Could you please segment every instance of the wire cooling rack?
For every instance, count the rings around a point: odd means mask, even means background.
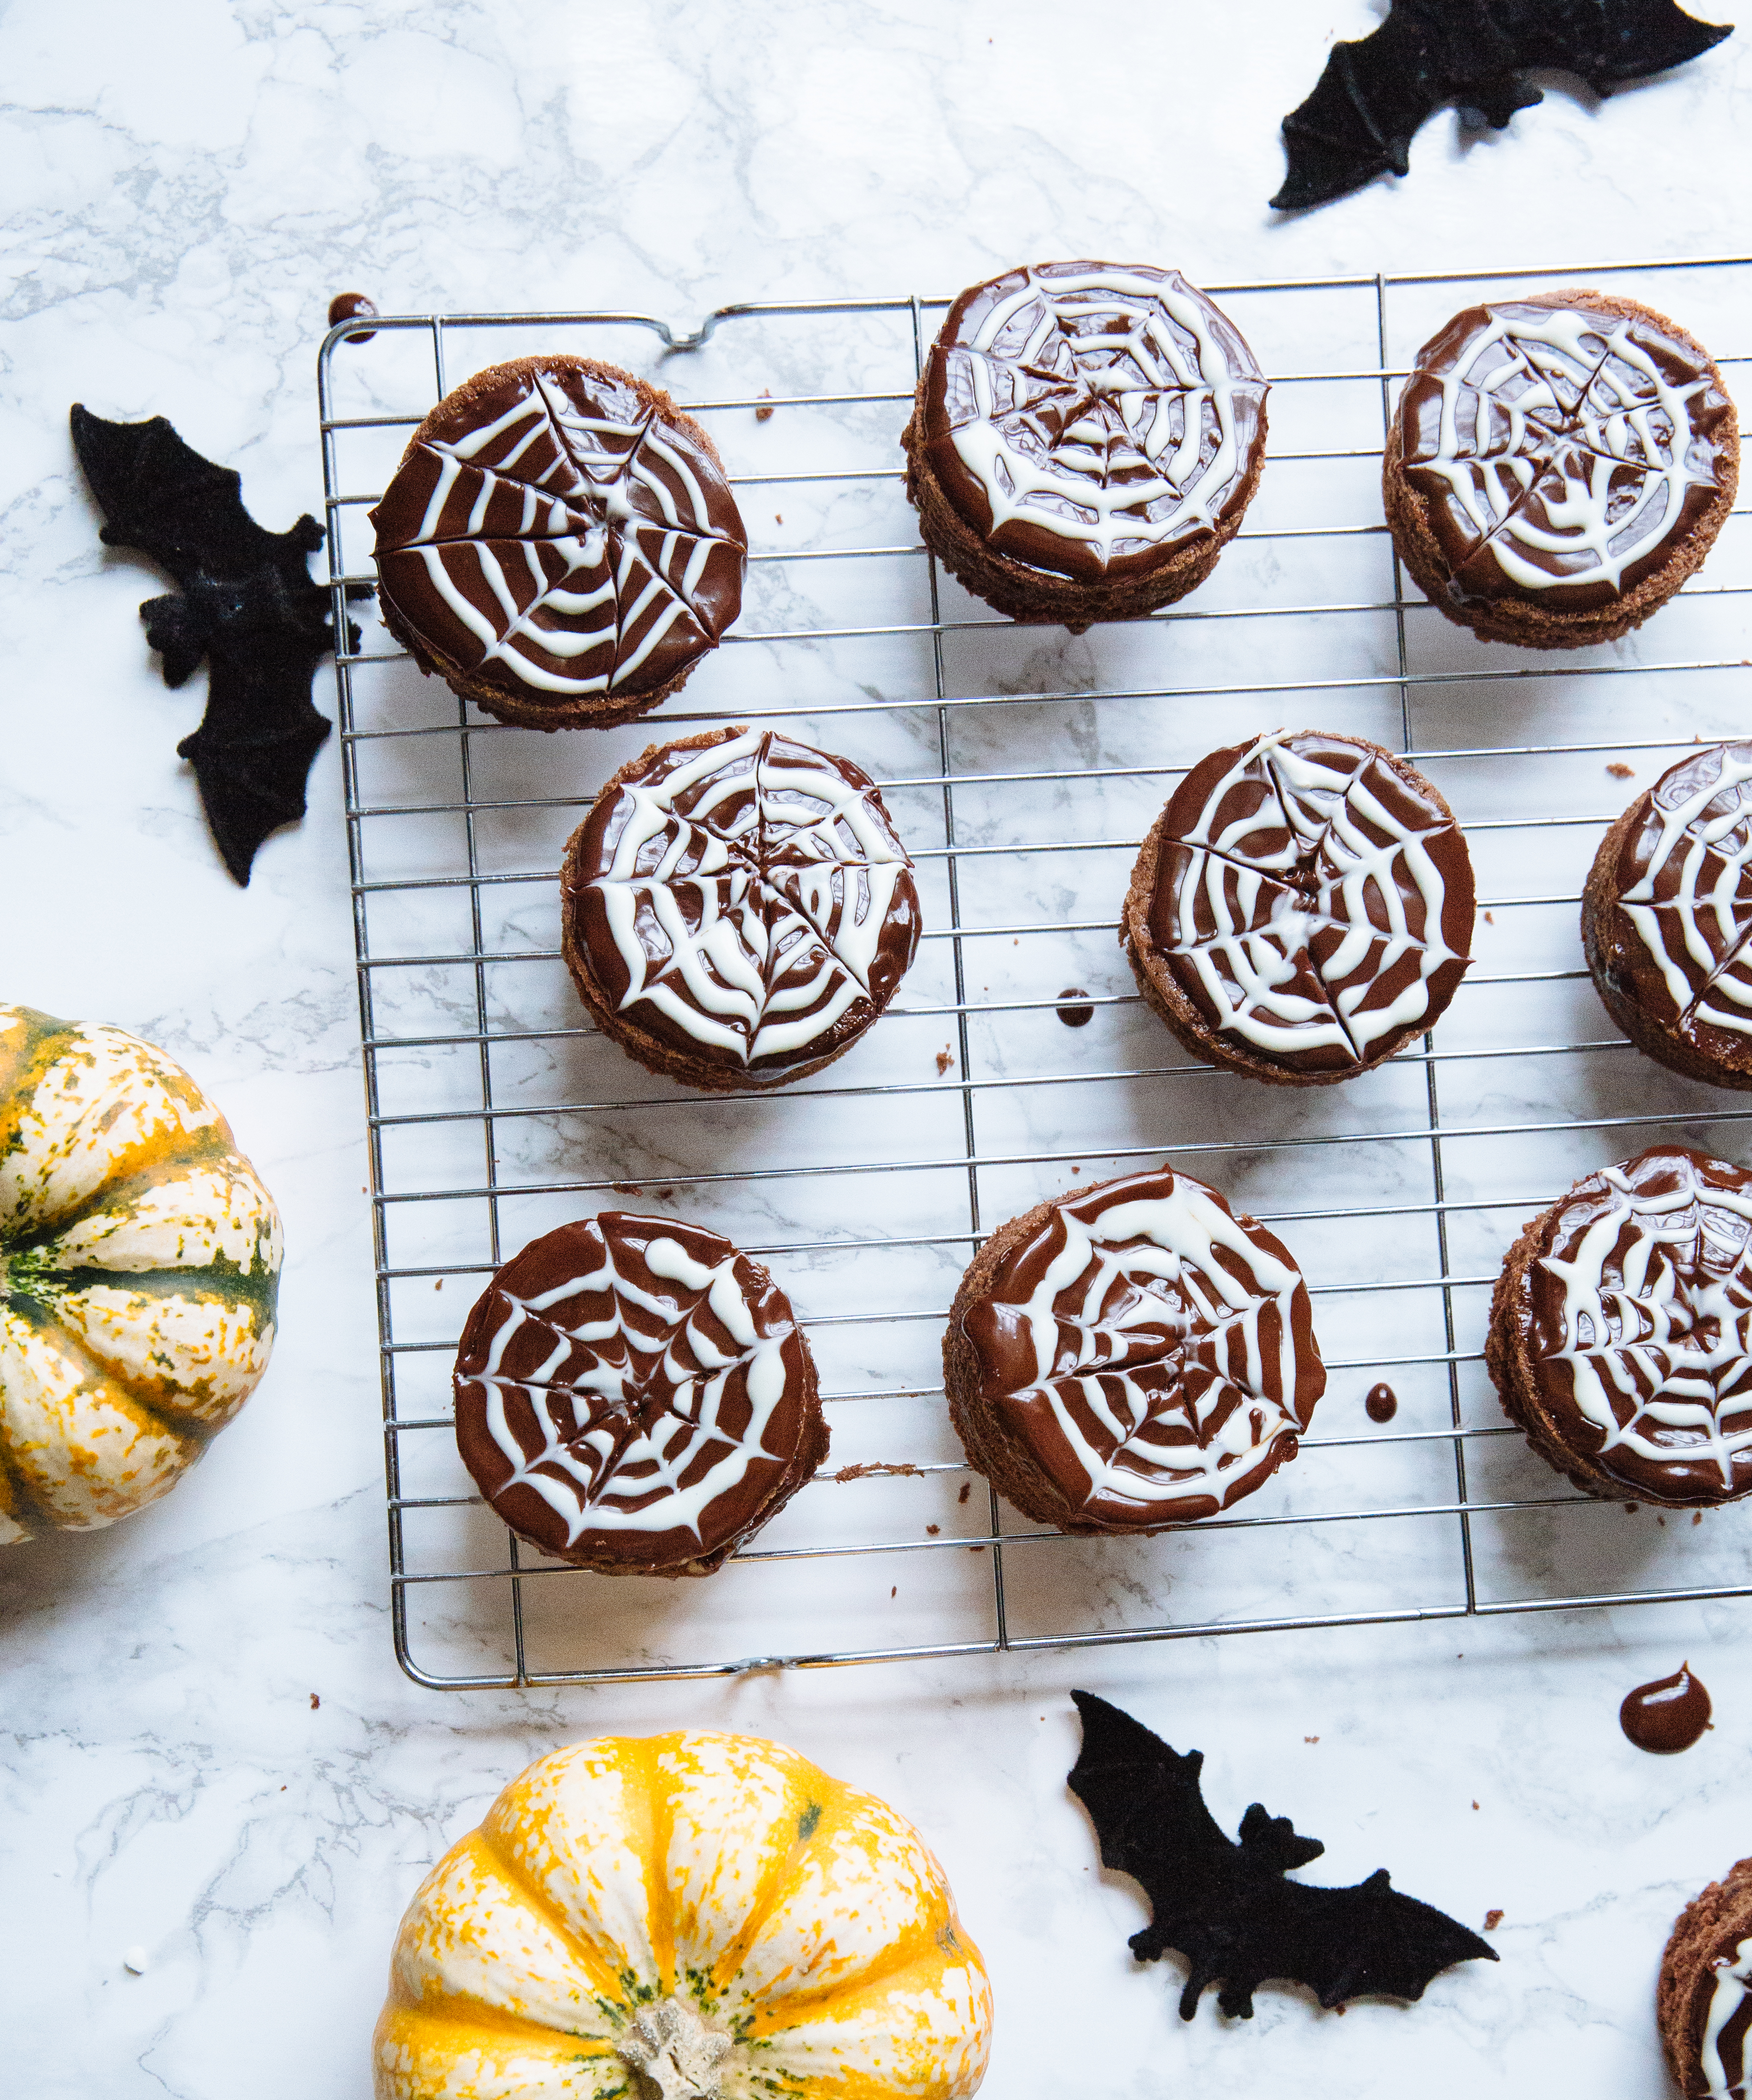
[[[1489,1288],[1519,1224],[1583,1172],[1664,1136],[1742,1158],[1749,1107],[1645,1061],[1611,1029],[1582,968],[1574,914],[1603,827],[1691,742],[1745,733],[1752,548],[1743,505],[1681,596],[1622,644],[1556,656],[1480,644],[1406,590],[1381,517],[1378,463],[1390,403],[1414,347],[1463,303],[1556,285],[1602,282],[1670,313],[1714,346],[1732,386],[1752,347],[1752,261],[1714,259],[1212,286],[1273,377],[1270,463],[1244,529],[1194,597],[1148,620],[1069,635],[998,621],[925,554],[903,494],[898,437],[942,298],[725,307],[690,336],[634,313],[409,315],[337,328],[322,344],[318,382],[333,592],[372,582],[365,513],[431,402],[483,364],[540,348],[584,351],[660,378],[714,434],[751,532],[750,581],[740,624],[675,699],[631,730],[548,735],[489,722],[418,672],[377,627],[336,660],[369,1130],[395,1649],[409,1674],[435,1688],[579,1683],[1752,1595],[1752,1537],[1744,1511],[1660,1514],[1580,1498],[1506,1426],[1481,1369]],[[969,1471],[946,1418],[938,1346],[956,1277],[986,1233],[1047,1195],[1166,1158],[1202,1175],[1280,1231],[1308,1273],[1331,1379],[1299,1459],[1232,1514],[1145,1540],[1070,1538],[1022,1521]],[[473,1493],[451,1436],[448,1372],[461,1319],[494,1267],[538,1232],[610,1205],[695,1219],[760,1255],[792,1295],[815,1348],[835,1443],[823,1475],[708,1581],[608,1578],[548,1562],[507,1533]],[[556,871],[566,836],[624,758],[701,722],[770,721],[874,772],[918,863],[927,930],[918,964],[879,1026],[829,1072],[774,1097],[701,1097],[649,1076],[589,1026],[558,955]],[[1132,856],[1176,778],[1208,749],[1275,726],[1348,730],[1414,753],[1465,823],[1481,898],[1475,966],[1435,1037],[1344,1088],[1273,1090],[1191,1064],[1137,999],[1114,932]],[[1398,1413],[1378,1425],[1363,1396],[1391,1383]]]

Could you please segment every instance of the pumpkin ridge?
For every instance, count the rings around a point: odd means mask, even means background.
[[[52,1242],[104,1209],[118,1208],[161,1184],[166,1177],[165,1170],[241,1157],[225,1118],[215,1113],[215,1122],[198,1130],[157,1136],[118,1154],[116,1164],[98,1186],[75,1202],[57,1210],[52,1218],[35,1220],[21,1231],[11,1230],[9,1220],[0,1224],[0,1241],[25,1251]],[[19,1147],[0,1145],[0,1163]]]
[[[789,1812],[795,1834],[788,1847],[774,1855],[749,1904],[743,1924],[713,1967],[713,1988],[719,2002],[726,1999],[755,1941],[794,1882],[797,1866],[814,1846],[825,1823],[832,1829],[835,1812],[843,1809],[849,1789],[804,1761],[807,1769],[825,1785],[814,1785],[797,1773],[788,1774],[792,1811],[801,1802],[801,1813]],[[827,1800],[817,1800],[817,1794],[827,1794]]]
[[[500,1846],[489,1824],[484,1822],[473,1834],[502,1880],[538,1916],[569,1949],[607,2013],[630,2018],[631,2009],[622,1976],[611,1970],[586,1940],[574,1930],[540,1882]],[[558,2032],[540,2027],[540,2023],[525,2022],[543,2032]]]
[[[806,2023],[834,2001],[889,1983],[913,1968],[929,1966],[933,1952],[941,1954],[938,1926],[922,1925],[910,1928],[874,1957],[867,1969],[851,1974],[842,1974],[809,1990],[787,1993],[777,2001],[764,1992],[750,2011],[739,2017],[739,2028],[753,2042]],[[955,1937],[957,1947],[965,1949],[968,1944],[957,1931]]]
[[[20,1092],[23,1079],[44,1046],[58,1037],[71,1040],[80,1026],[26,1007],[16,1006],[6,1010],[15,1017],[20,1034],[11,1043],[0,1036],[0,1161],[16,1148],[18,1130],[42,1074],[51,1067],[55,1057],[42,1062],[36,1078],[30,1081],[28,1091]]]
[[[676,1904],[669,1879],[669,1862],[674,1825],[673,1789],[663,1775],[661,1760],[665,1751],[682,1749],[691,1732],[675,1731],[658,1736],[626,1739],[636,1756],[648,1815],[649,1841],[642,1850],[647,1895],[647,1936],[663,1996],[674,1996],[682,1988],[676,1954]]]
[[[3,1484],[8,1505],[3,1514],[29,1538],[55,1528],[51,1515],[41,1503],[11,1459],[3,1437],[0,1437],[0,1481]]]
[[[174,1436],[194,1447],[184,1465],[195,1463],[225,1423],[215,1423],[156,1393],[151,1400],[143,1399],[121,1373],[58,1317],[53,1303],[14,1286],[0,1290],[0,1306],[26,1321],[60,1351],[83,1365],[87,1374],[82,1384],[101,1385],[140,1418],[135,1425]]]
[[[276,1326],[280,1272],[262,1266],[245,1269],[221,1255],[204,1266],[131,1270],[86,1265],[62,1268],[29,1260],[40,1249],[24,1249],[0,1264],[4,1290],[44,1301],[77,1295],[91,1289],[107,1288],[146,1299],[189,1298],[254,1312],[258,1334]]]

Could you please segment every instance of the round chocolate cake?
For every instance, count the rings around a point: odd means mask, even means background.
[[[825,1459],[828,1446],[812,1357],[787,1299],[764,1268],[715,1233],[674,1220],[609,1213],[544,1234],[501,1268],[467,1319],[454,1373],[457,1436],[461,1457],[486,1498],[511,1529],[555,1558],[610,1573],[706,1574],[781,1508]]]
[[[1742,1090],[1752,1084],[1752,744],[1714,745],[1687,756],[1634,802],[1605,834],[1583,893],[1581,924],[1584,951],[1600,997],[1617,1025],[1644,1053],[1688,1076]]]
[[[1186,594],[1207,576],[1255,492],[1264,458],[1267,383],[1240,333],[1211,301],[1172,269],[1067,261],[1020,267],[961,293],[929,353],[907,430],[907,486],[927,545],[971,591],[1013,620],[1059,622],[1079,633],[1095,620],[1132,618]]]
[[[1710,355],[1672,320],[1631,300],[1574,289],[1464,309],[1421,350],[1392,421],[1384,465],[1386,514],[1401,559],[1432,603],[1482,638],[1545,648],[1582,646],[1626,634],[1667,601],[1702,561],[1734,502],[1738,470],[1737,417]]]
[[[952,1419],[971,1462],[1024,1515],[1070,1533],[1145,1533],[1227,1509],[1294,1456],[1326,1382],[1301,1273],[1282,1242],[1251,1218],[1234,1215],[1220,1193],[1192,1177],[1163,1168],[1066,1193],[1008,1223],[991,1237],[962,1278],[944,1339],[945,1378]]]
[[[616,368],[580,357],[552,354],[490,366],[446,396],[417,428],[385,494],[373,510],[380,607],[386,626],[426,671],[505,721],[541,728],[611,725],[640,716],[679,687],[739,615],[747,535],[711,439],[660,389]]]
[[[739,1090],[779,1086],[818,1070],[850,1048],[887,1005],[916,954],[921,921],[912,866],[873,782],[858,765],[770,731],[730,729],[649,749],[611,778],[568,844],[562,873],[563,951],[581,996],[603,1031],[649,1068],[704,1089]]]
[[[1119,932],[1145,998],[1187,1048],[1205,1061],[1275,1084],[1310,1085],[1349,1079],[1432,1027],[1457,990],[1470,960],[1475,894],[1469,854],[1452,812],[1432,783],[1403,760],[1370,742],[1323,732],[1278,732],[1213,752],[1189,770],[1148,836],[1134,869]]]
[[[1485,1361],[1505,1409],[1538,1453],[1591,1495],[1693,1507],[1734,1501],[1752,1491],[1752,1175],[1683,1146],[1660,1146],[1589,1176],[1528,1225],[1507,1255],[1493,1299]]]
[[[1657,2018],[1669,2070],[1686,2100],[1743,2100],[1752,2072],[1746,2041],[1752,2029],[1752,1858],[1737,1861],[1722,1882],[1710,1883],[1677,1918],[1662,1961],[1657,1992]]]

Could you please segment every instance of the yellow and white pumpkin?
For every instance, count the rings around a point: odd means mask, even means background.
[[[741,1735],[683,1732],[589,1741],[544,1758],[504,1789],[480,1829],[455,1846],[422,1884],[401,1925],[374,2045],[376,2100],[960,2100],[980,2085],[989,2054],[992,2000],[982,1958],[960,1926],[942,1871],[913,1829],[882,1802],[841,1785],[783,1745]]]
[[[161,1051],[112,1026],[62,1021],[24,1007],[0,1005],[0,1544],[16,1542],[47,1527],[91,1530],[128,1515],[165,1493],[249,1396],[271,1352],[282,1248],[278,1212],[218,1110],[184,1071]]]

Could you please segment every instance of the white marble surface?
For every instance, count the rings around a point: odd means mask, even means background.
[[[280,1352],[256,1400],[172,1498],[112,1533],[15,1549],[0,1568],[2,2085],[21,2094],[359,2096],[393,1925],[421,1873],[528,1758],[582,1734],[694,1723],[766,1732],[897,1802],[940,1851],[999,1999],[995,2095],[1291,2088],[1316,2096],[1570,2090],[1639,2100],[1663,2089],[1649,1994],[1667,1921],[1694,1887],[1746,1851],[1752,1702],[1745,1605],[1678,1606],[589,1690],[440,1694],[397,1671],[388,1625],[371,1251],[338,752],[320,756],[307,821],[270,841],[245,893],[218,866],[175,742],[199,719],[201,686],[165,691],[135,616],[152,573],[100,548],[64,435],[69,400],[121,418],[163,412],[204,452],[239,465],[255,514],[277,527],[320,498],[311,373],[328,295],[357,285],[388,310],[631,306],[687,324],[722,300],[954,289],[1017,258],[1093,252],[1176,262],[1203,280],[1734,253],[1745,183],[1745,34],[1688,69],[1591,110],[1560,86],[1504,136],[1466,141],[1443,115],[1413,148],[1413,174],[1293,223],[1272,222],[1278,118],[1312,84],[1328,40],[1373,22],[1366,0],[1169,2],[1076,29],[1040,0],[894,4],[303,5],[11,2],[0,10],[0,193],[7,201],[0,442],[7,672],[0,777],[6,997],[128,1026],[180,1056],[219,1098],[284,1207],[289,1246]],[[1502,1964],[1442,1978],[1421,2006],[1356,2005],[1343,2020],[1269,1988],[1251,2027],[1174,2018],[1175,1975],[1132,1967],[1137,1891],[1097,1868],[1083,1816],[1066,1793],[1072,1683],[1101,1689],[1208,1762],[1211,1800],[1230,1825],[1255,1797],[1326,1839],[1333,1880],[1389,1865],[1398,1883],[1475,1924],[1499,1907]],[[1431,725],[1430,743],[1723,733],[1744,720],[1741,688],[1723,681],[1538,689],[1512,722],[1488,688]],[[1578,1568],[1560,1529],[1505,1558],[1510,1586],[1744,1574],[1745,1531],[1724,1519],[1684,1542],[1604,1511]],[[1610,1056],[1455,1083],[1479,1123],[1701,1102]],[[1686,1656],[1716,1694],[1717,1730],[1682,1759],[1648,1759],[1617,1734],[1617,1699]],[[1317,635],[1246,621],[1186,631],[1188,657],[1210,681],[1306,676]],[[1082,765],[1182,762],[1210,722],[1039,718]],[[1266,1532],[1238,1577],[1278,1592],[1448,1577],[1421,1566],[1352,1569],[1353,1545],[1285,1562]],[[1097,1160],[1088,1091],[1030,1099],[993,1141]],[[1690,646],[1746,653],[1733,598],[1668,613],[1621,660],[1657,664]],[[1109,681],[1125,660],[1093,642],[965,668],[1026,690]],[[1266,546],[1228,557],[1212,606],[1281,598],[1312,578]],[[1123,1011],[1044,1057],[1161,1054]],[[1086,1572],[1114,1623],[1159,1605],[1132,1562]],[[1563,914],[1503,938],[1503,967],[1561,967]],[[1039,964],[1123,991],[1106,945],[1071,943]],[[604,1149],[615,1173],[677,1167],[631,1120]],[[811,1237],[820,1219],[763,1202],[748,1238]],[[1512,781],[1462,774],[1472,815],[1515,810]],[[1622,800],[1590,763],[1561,788],[1582,813]],[[1135,836],[1137,807],[1081,809],[1089,836]],[[1308,1264],[1341,1282],[1375,1273],[1323,1238]],[[1361,1419],[1353,1373],[1326,1403],[1334,1432]],[[1544,866],[1505,859],[1485,879],[1530,894]],[[891,776],[918,747],[857,725]],[[1707,295],[1752,348],[1745,288]],[[746,650],[717,690],[733,705],[769,652]],[[1584,994],[1542,1019],[1601,1033]],[[920,1307],[952,1283],[953,1263],[907,1280]],[[858,664],[822,662],[808,692],[867,677]],[[1070,889],[1043,887],[1022,902],[1081,916]],[[398,673],[381,704],[430,707]]]

